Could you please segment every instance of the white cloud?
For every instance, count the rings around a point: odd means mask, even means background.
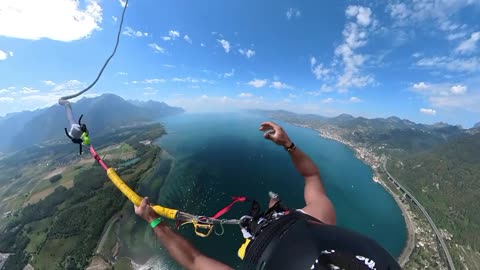
[[[326,98],[320,101],[323,103],[330,103],[334,102],[334,99],[329,97],[330,98]]]
[[[0,50],[0,61],[2,60],[6,60],[9,56],[7,53],[2,50]]]
[[[174,30],[170,30],[168,33],[168,35],[161,38],[165,41],[169,41],[174,40],[179,37],[180,37],[180,35],[179,31]],[[189,39],[188,35],[185,35],[184,38],[188,43],[188,40],[186,39]]]
[[[161,66],[168,68],[174,68],[177,66],[168,64],[164,64]]]
[[[290,93],[288,96],[288,98],[292,99],[297,98],[297,95],[293,94]]]
[[[477,105],[480,104],[480,93],[479,91],[473,92],[467,95],[440,96],[433,96],[428,99],[431,104],[436,107],[446,108],[471,111],[471,112],[480,113],[480,106]]]
[[[350,103],[358,103],[363,101],[359,98],[354,96],[353,96],[348,100]]]
[[[323,94],[323,92],[321,91],[306,91],[305,94],[313,96],[319,96]]]
[[[429,108],[421,108],[419,111],[424,114],[431,115],[433,116],[436,115],[436,110]]]
[[[356,17],[357,23],[349,22],[345,27],[343,34],[344,39],[343,43],[338,46],[335,51],[335,55],[341,59],[344,68],[343,73],[337,78],[337,85],[340,89],[340,91],[345,91],[345,89],[352,87],[363,87],[373,83],[375,79],[370,75],[362,75],[360,70],[367,58],[366,56],[356,53],[355,50],[359,48],[364,47],[367,43],[367,33],[368,29],[366,27],[372,23],[370,8],[367,8],[359,6],[349,6],[346,11],[347,17]]]
[[[8,89],[0,89],[0,94],[2,94],[10,92]]]
[[[189,77],[175,77],[171,79],[174,82],[181,82],[196,83],[207,83],[211,84],[215,82],[211,81],[210,81],[206,79],[202,79]]]
[[[465,84],[437,83],[417,83],[410,88],[411,91],[420,95],[426,99],[433,107],[442,108],[451,108],[476,112],[480,112],[480,95],[480,91],[470,91],[468,86]],[[475,85],[474,81],[470,83]],[[423,87],[418,87],[420,84]]]
[[[449,57],[439,57],[423,58],[417,61],[416,64],[417,66],[431,68],[435,69],[442,68],[450,71],[459,72],[472,72],[480,69],[480,57],[459,58]]]
[[[421,57],[423,54],[418,52],[415,53],[414,54],[413,52],[412,57],[417,58]]]
[[[315,75],[316,79],[324,79],[328,78],[328,76],[331,70],[325,67],[324,67],[322,63],[318,63],[317,65],[317,61],[315,57],[311,57],[310,61],[311,65],[311,70],[314,75]]]
[[[87,0],[85,8],[81,8],[79,1],[63,0],[51,0],[47,1],[27,0],[2,0],[0,3],[0,9],[1,13],[0,20],[0,36],[37,40],[43,38],[67,42],[77,40],[88,37],[96,30],[100,30],[100,24],[102,21],[102,9],[97,0]]]
[[[457,95],[466,93],[467,89],[467,86],[463,85],[456,85],[452,86],[450,90],[452,94],[453,94]]]
[[[9,53],[10,58],[11,57],[15,56],[14,55],[14,54],[11,50]]]
[[[116,75],[123,76],[125,76],[129,74],[126,72],[117,72]]]
[[[0,97],[0,103],[12,103],[14,100],[14,98],[10,97]]]
[[[372,21],[371,15],[372,15],[371,9],[367,7],[359,6],[348,6],[346,10],[346,13],[347,17],[355,17],[357,21],[357,24],[359,24],[363,26],[369,26]]]
[[[458,25],[451,23],[448,19],[450,16],[471,5],[479,5],[480,1],[470,0],[443,0],[439,1],[427,0],[405,0],[398,4],[391,4],[387,6],[387,11],[389,11],[391,17],[396,20],[399,25],[411,24],[421,22],[432,19],[437,22],[442,30],[449,31],[457,29]]]
[[[52,91],[56,92],[70,90],[78,90],[86,86],[87,85],[83,82],[76,80],[68,80],[68,81],[61,83],[55,83],[54,87],[53,87]]]
[[[245,55],[248,59],[254,56],[255,56],[256,52],[250,49],[239,49],[238,52],[243,55]]]
[[[234,76],[235,73],[235,69],[232,69],[231,72],[227,72],[223,74],[223,77],[226,78]]]
[[[44,80],[43,83],[48,86],[52,86],[52,87],[56,85],[56,83],[50,80]]]
[[[227,54],[228,52],[229,54],[230,49],[230,45],[229,41],[228,41],[224,39],[220,39],[222,40],[217,40],[223,48]]]
[[[435,84],[431,83],[419,82],[420,83],[416,83],[411,86],[410,90],[414,92],[428,97],[433,96],[449,96],[453,94],[458,94],[462,91],[466,91],[466,86],[460,85],[454,85],[447,83],[439,83]]]
[[[153,52],[160,53],[164,54],[166,51],[165,49],[161,47],[156,43],[151,43],[147,45],[155,51]]]
[[[277,89],[292,89],[292,87],[280,81],[275,81],[271,82],[271,83],[269,87]]]
[[[447,35],[447,39],[450,40],[454,40],[462,38],[466,36],[466,33],[464,32],[455,32],[457,33],[452,33]]]
[[[286,13],[286,16],[288,20],[289,20],[296,17],[300,17],[301,15],[301,11],[299,9],[295,8],[289,8]]]
[[[249,98],[253,97],[253,94],[251,93],[240,93],[238,96],[238,97],[243,98]]]
[[[347,92],[349,88],[355,87],[359,88],[375,83],[373,76],[362,72],[362,68],[368,59],[368,56],[357,52],[358,49],[366,46],[368,33],[374,29],[376,25],[372,16],[372,12],[369,7],[355,6],[348,6],[345,12],[347,18],[347,22],[342,33],[343,37],[342,43],[336,47],[334,52],[335,56],[330,66],[326,66],[322,63],[319,63],[315,57],[310,57],[310,62],[311,70],[317,79],[321,79],[325,81],[330,85],[334,84],[339,92]],[[331,88],[331,86],[326,87]]]
[[[148,84],[155,84],[167,82],[166,81],[165,79],[161,79],[155,78],[153,79],[145,79],[143,82],[143,83]]]
[[[112,20],[115,22],[117,22],[118,18],[116,16],[112,16]]]
[[[124,35],[132,37],[147,37],[150,35],[146,32],[142,32],[137,30],[135,30],[129,26],[128,25],[122,33]]]
[[[125,7],[126,3],[126,0],[119,0],[120,5],[123,7]]]
[[[170,30],[168,33],[168,34],[172,39],[176,39],[176,38],[180,37],[180,33],[178,31],[174,30]]]
[[[268,80],[264,79],[255,79],[253,80],[248,82],[247,84],[253,87],[258,88],[264,87],[268,82]]]
[[[479,32],[475,32],[471,34],[470,38],[464,41],[457,47],[455,51],[462,54],[474,52],[475,51],[477,47],[477,43],[480,39],[480,30]]]
[[[27,94],[38,93],[39,91],[39,90],[31,88],[32,87],[24,87],[18,92],[22,94]]]
[[[203,47],[207,46],[203,43],[200,43],[201,48],[202,47]]]
[[[389,11],[391,17],[396,19],[399,20],[403,20],[410,16],[411,12],[407,7],[405,3],[398,3],[396,4],[391,4],[387,5],[387,11]]]
[[[191,39],[188,35],[184,35],[184,40],[189,43],[192,44],[192,40]]]
[[[428,89],[430,87],[424,82],[421,82],[413,84],[413,88],[419,90],[420,90]]]
[[[334,90],[333,87],[330,86],[325,84],[322,84],[322,86],[320,88],[321,91],[324,92],[330,92]]]

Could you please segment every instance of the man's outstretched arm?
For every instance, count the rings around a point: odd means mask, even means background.
[[[303,209],[306,213],[318,219],[327,224],[335,224],[335,213],[333,205],[326,195],[324,188],[322,184],[319,171],[317,167],[311,159],[297,147],[295,149],[289,152],[290,156],[297,170],[305,179],[305,185],[304,194],[306,205]],[[283,128],[272,122],[266,122],[261,124],[260,131],[266,131],[263,136],[266,138],[285,148],[292,147],[292,142]]]
[[[175,232],[162,222],[155,227],[154,231],[158,238],[165,247],[173,259],[186,269],[191,270],[232,270],[234,269],[220,262],[206,256],[199,251],[187,240]],[[152,209],[148,203],[147,198],[144,198],[140,206],[135,208],[135,213],[150,223],[159,217],[157,215]]]

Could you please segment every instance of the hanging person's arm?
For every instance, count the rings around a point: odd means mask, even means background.
[[[319,170],[312,160],[295,145],[290,139],[282,127],[272,122],[265,122],[261,124],[260,130],[265,132],[264,135],[265,138],[274,142],[279,145],[284,147],[288,152],[295,167],[300,174],[304,177],[305,181],[304,195],[306,206],[302,209],[308,214],[327,224],[335,224],[335,213],[334,208],[326,193],[322,183]]]
[[[190,242],[175,232],[163,222],[159,222],[153,229],[157,237],[167,250],[172,258],[187,270],[232,270],[234,269],[220,262],[206,256],[195,248]],[[151,224],[155,225],[155,222],[159,217],[153,210],[148,203],[147,198],[144,198],[140,206],[135,208],[135,213]]]

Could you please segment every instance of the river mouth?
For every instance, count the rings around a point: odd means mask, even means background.
[[[262,138],[262,133],[258,132],[258,125],[265,120],[257,116],[245,114],[187,114],[168,118],[164,122],[168,134],[159,139],[154,143],[166,150],[164,158],[158,166],[164,167],[163,172],[146,181],[142,180],[139,193],[146,194],[157,202],[168,207],[174,207],[194,214],[211,215],[229,203],[232,196],[245,196],[257,199],[265,208],[268,198],[268,191],[273,190],[281,196],[284,203],[293,208],[300,208],[304,207],[303,190],[303,180],[297,173],[283,149]],[[398,206],[390,195],[379,185],[372,181],[372,169],[356,158],[351,149],[337,142],[319,137],[317,132],[304,128],[282,123],[292,139],[303,150],[308,153],[320,169],[325,187],[336,209],[338,225],[367,235],[376,240],[394,256],[398,256],[403,249],[406,239],[406,231],[405,222]],[[137,219],[137,225],[126,223],[123,234],[133,234],[136,241],[125,241],[122,255],[133,259],[136,263],[141,264],[148,261],[148,265],[168,269],[177,269],[175,265],[168,257],[162,247],[155,242],[151,230]],[[241,233],[236,226],[226,226],[224,236],[213,235],[208,238],[200,238],[194,235],[192,226],[184,226],[178,231],[205,254],[235,267],[241,263],[235,254],[242,241]],[[226,218],[236,218],[247,213],[249,205],[238,204],[227,214]],[[165,176],[166,166],[172,169]],[[145,242],[142,248],[136,248],[141,242]],[[165,166],[168,155],[171,161]]]

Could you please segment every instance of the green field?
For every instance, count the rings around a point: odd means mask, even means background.
[[[40,246],[45,240],[47,237],[47,233],[48,229],[51,224],[52,220],[51,218],[47,218],[34,222],[31,223],[26,226],[26,230],[29,231],[27,235],[29,237],[30,241],[25,250],[30,253],[32,253],[32,254],[37,252]]]
[[[50,148],[37,148],[32,152],[27,153],[37,158],[27,166],[13,158],[0,161],[0,169],[5,168],[7,173],[0,176],[0,191],[3,199],[0,203],[0,209],[17,209],[16,216],[3,220],[0,224],[4,229],[0,235],[0,252],[16,254],[9,257],[5,267],[10,270],[21,269],[29,262],[37,269],[83,269],[88,266],[108,221],[123,208],[131,212],[131,204],[124,208],[126,200],[118,190],[112,185],[102,168],[90,158],[80,158],[68,148],[60,149],[66,153],[60,155]],[[127,155],[138,157],[141,161],[138,165],[125,165],[119,169],[119,173],[131,188],[136,188],[138,182],[151,172],[152,166],[159,156],[160,149],[153,145],[143,145],[138,141],[159,138],[164,132],[162,125],[155,124],[125,129],[125,132],[105,135],[96,139],[99,152],[106,148],[107,155],[117,155],[106,162],[113,167],[117,167]],[[116,242],[115,233],[109,233],[106,237],[102,253],[109,254]],[[125,262],[118,264],[125,269],[130,269],[129,264]],[[25,205],[25,200],[36,199]],[[116,231],[116,226],[113,226],[111,232]],[[11,166],[20,165],[16,170]]]
[[[71,251],[75,249],[78,242],[83,240],[78,236],[74,236],[68,238],[47,240],[38,255],[34,256],[34,259],[32,260],[32,264],[36,270],[42,270],[61,269],[57,266],[62,262],[64,255]]]
[[[136,150],[130,145],[126,143],[122,143],[120,144],[111,146],[98,152],[98,154],[102,156],[105,160],[112,160],[116,159],[121,160],[126,160],[134,158],[137,154]]]

